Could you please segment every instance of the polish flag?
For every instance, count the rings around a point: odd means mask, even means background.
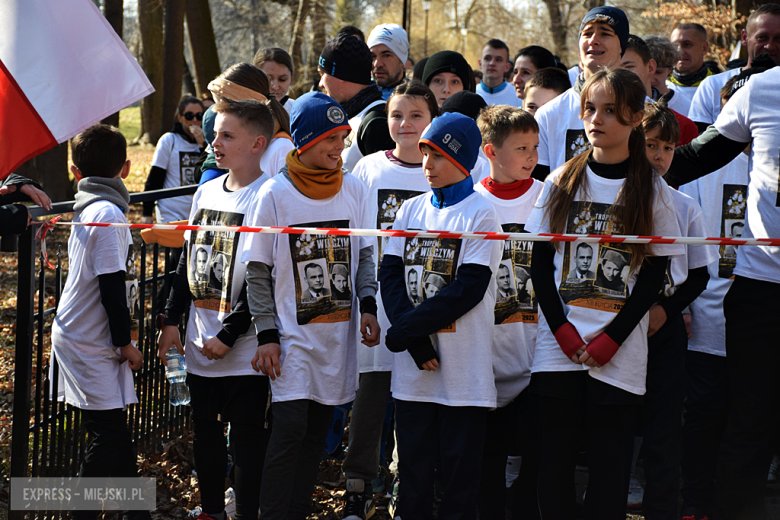
[[[0,125],[0,179],[4,178],[29,159],[69,139],[95,123],[153,92],[153,88],[141,68],[113,29],[91,0],[0,0]]]

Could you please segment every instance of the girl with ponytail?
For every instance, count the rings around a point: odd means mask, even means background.
[[[223,98],[238,100],[253,99],[268,105],[273,115],[275,124],[274,134],[260,160],[261,170],[269,176],[274,176],[285,164],[286,155],[294,148],[290,135],[290,123],[289,114],[270,92],[270,83],[266,74],[260,68],[248,63],[238,63],[229,68],[209,84],[209,89],[217,101]],[[209,149],[209,154],[202,166],[200,185],[227,172],[216,167],[213,150]],[[214,140],[214,123],[216,114],[211,107],[205,111],[203,119],[204,134],[209,144]]]
[[[574,467],[583,440],[589,455],[589,481],[584,513],[584,519],[624,519],[629,475],[627,440],[632,437],[645,385],[647,361],[647,313],[663,288],[668,257],[685,253],[683,245],[630,245],[615,243],[586,243],[577,241],[556,244],[536,242],[533,249],[531,275],[541,312],[531,381],[540,397],[542,431],[541,468],[538,485],[540,509],[544,518],[574,519]],[[643,84],[632,71],[604,69],[592,75],[582,88],[580,115],[592,148],[564,164],[547,178],[544,188],[526,225],[526,231],[546,233],[612,234],[680,236],[669,189],[648,163],[642,123],[645,95]]]

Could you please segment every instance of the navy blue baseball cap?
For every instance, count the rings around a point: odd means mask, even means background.
[[[579,33],[581,34],[585,25],[593,21],[602,22],[610,26],[615,32],[620,41],[621,49],[621,56],[626,51],[630,29],[629,22],[626,15],[621,9],[611,6],[601,6],[592,9],[586,14],[582,21]]]
[[[333,133],[343,130],[351,130],[346,113],[339,103],[330,97],[320,92],[310,92],[296,99],[291,112],[291,130],[293,142],[299,154]]]
[[[426,144],[437,150],[447,158],[467,176],[469,176],[476,163],[482,141],[482,137],[477,125],[473,119],[460,113],[450,112],[435,118],[423,133],[418,145]]]

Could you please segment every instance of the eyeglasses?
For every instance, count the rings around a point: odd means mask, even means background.
[[[198,121],[202,121],[203,117],[203,113],[201,112],[193,113],[188,111],[183,114],[183,117],[188,121],[192,121],[193,119],[197,119]]]

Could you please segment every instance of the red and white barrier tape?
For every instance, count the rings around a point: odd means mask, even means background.
[[[76,226],[105,227],[116,227],[134,229],[147,229],[201,231],[288,234],[299,234],[351,236],[468,239],[491,240],[520,240],[525,241],[611,243],[662,244],[758,246],[780,246],[780,238],[758,238],[754,239],[707,237],[675,237],[619,235],[527,233],[463,232],[435,231],[431,230],[423,231],[364,229],[275,227],[194,225],[111,223],[56,222],[49,221],[53,224]]]

